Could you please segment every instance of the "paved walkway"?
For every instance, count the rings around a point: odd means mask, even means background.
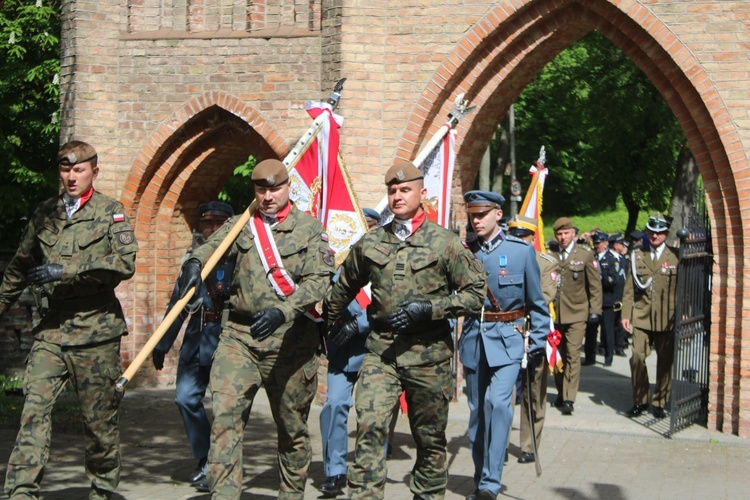
[[[573,498],[578,499],[746,499],[750,490],[750,440],[711,431],[699,426],[692,426],[678,433],[671,439],[664,438],[668,423],[645,415],[633,421],[621,414],[631,406],[628,358],[616,357],[612,367],[595,366],[583,367],[582,382],[573,417],[562,416],[555,408],[549,408],[540,454],[544,473],[537,479],[533,464],[517,464],[519,411],[517,406],[510,448],[511,457],[504,471],[502,498],[531,499]],[[194,467],[176,406],[172,403],[173,389],[134,389],[128,391],[123,402],[122,433],[124,467],[117,499],[205,499],[209,496],[198,493],[183,480]],[[245,435],[245,492],[242,499],[273,499],[278,481],[275,452],[275,429],[263,391],[253,407]],[[81,436],[73,434],[53,435],[51,459],[44,478],[42,498],[65,500],[87,498],[88,486],[83,470]],[[446,499],[460,499],[473,491],[473,468],[466,435],[468,412],[464,399],[451,405],[448,439],[450,475]],[[408,480],[414,460],[414,451],[407,420],[400,418],[396,429],[394,456],[388,463],[387,499],[410,499]],[[314,457],[305,499],[318,499],[316,487],[324,480],[318,420],[320,407],[314,406],[310,418]],[[0,467],[4,471],[17,429],[0,429]],[[655,357],[651,355],[649,369],[653,375]],[[554,385],[550,384],[549,402],[554,399]],[[350,422],[352,447],[354,425]]]

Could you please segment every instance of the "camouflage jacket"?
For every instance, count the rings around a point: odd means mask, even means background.
[[[15,255],[7,267],[0,290],[0,311],[6,310],[20,295],[27,285],[26,274],[31,268],[45,264],[61,264],[63,268],[62,280],[32,287],[32,292],[41,308],[42,319],[33,329],[36,338],[60,345],[83,345],[101,342],[128,333],[119,302],[113,292],[120,282],[133,276],[138,245],[122,204],[95,191],[89,201],[68,220],[61,196],[49,199],[39,205],[27,226]]]
[[[276,294],[270,283],[255,246],[255,239],[249,224],[245,225],[226,255],[227,260],[234,263],[229,302],[232,312],[230,316],[229,327],[241,333],[249,333],[250,316],[257,312],[274,307],[282,311],[286,322],[268,339],[264,341],[264,346],[273,349],[279,348],[286,332],[292,330],[297,331],[309,329],[312,325],[304,314],[324,297],[334,272],[334,259],[320,221],[293,206],[285,220],[272,228],[273,237],[285,270],[299,287],[289,296],[282,299]],[[236,219],[232,218],[217,231],[202,245],[194,251],[193,256],[205,264],[233,226]],[[317,334],[305,339],[316,346],[319,340]],[[254,342],[248,338],[247,343]]]
[[[653,331],[671,331],[674,327],[677,290],[677,279],[679,259],[677,250],[666,245],[660,257],[656,262],[652,261],[649,250],[636,249],[631,254],[632,266],[636,276],[642,284],[646,284],[650,278],[651,282],[645,289],[639,288],[635,283],[633,272],[629,274],[624,286],[622,313],[622,318],[630,320],[633,326],[642,330]]]
[[[356,243],[344,262],[340,278],[333,286],[326,299],[329,324],[334,324],[341,316],[350,302],[367,282],[371,283],[372,301],[367,311],[372,329],[366,344],[367,349],[402,366],[426,365],[449,358],[454,350],[448,319],[471,312],[478,312],[483,304],[486,285],[483,266],[452,232],[426,220],[423,225],[403,242],[394,235],[390,224],[368,233]],[[386,317],[399,309],[399,302],[429,299],[432,305],[432,319],[415,333],[393,334]]]

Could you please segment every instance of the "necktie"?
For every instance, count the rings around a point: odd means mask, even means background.
[[[565,260],[567,256],[567,252],[566,250],[562,250],[560,253],[561,262]]]

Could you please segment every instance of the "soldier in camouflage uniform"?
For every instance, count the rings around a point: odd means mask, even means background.
[[[29,284],[40,308],[41,320],[32,328],[35,338],[27,362],[24,384],[25,401],[16,443],[8,462],[4,491],[12,498],[39,496],[41,482],[49,453],[52,409],[66,382],[70,380],[78,396],[85,432],[85,471],[91,482],[90,498],[109,498],[118,485],[121,465],[119,439],[119,396],[114,385],[121,375],[120,338],[127,333],[123,312],[114,292],[116,285],[134,275],[137,243],[122,204],[93,190],[93,182],[98,173],[96,152],[92,146],[80,141],[72,141],[62,146],[58,154],[58,170],[65,192],[42,203],[32,216],[15,255],[6,270],[0,292],[0,316],[19,296]]]
[[[391,413],[403,389],[406,393],[411,429],[418,450],[410,486],[415,498],[443,498],[447,483],[445,430],[452,391],[452,376],[450,362],[454,346],[448,319],[481,309],[485,288],[483,267],[453,233],[427,220],[421,205],[426,195],[421,172],[409,162],[398,162],[386,172],[389,207],[396,217],[392,222],[367,234],[354,246],[344,262],[340,278],[333,286],[326,300],[329,330],[333,334],[352,329],[341,329],[339,323],[347,306],[363,286],[371,282],[372,302],[367,310],[372,330],[366,342],[367,352],[361,369],[356,391],[357,433],[355,463],[347,472],[351,498],[383,498],[386,475],[384,448]]]
[[[239,498],[242,490],[242,438],[254,397],[261,385],[265,387],[278,432],[279,498],[302,498],[312,454],[307,424],[309,410],[317,388],[317,349],[319,342],[319,330],[309,311],[324,297],[334,271],[334,259],[320,221],[298,210],[289,200],[288,172],[281,161],[265,160],[255,167],[252,176],[258,208],[227,253],[227,260],[234,263],[229,303],[231,310],[214,357],[209,384],[213,398],[213,421],[208,459],[208,480],[214,498]],[[200,280],[200,269],[223,240],[233,225],[231,220],[212,235],[184,264],[178,281],[179,297]]]

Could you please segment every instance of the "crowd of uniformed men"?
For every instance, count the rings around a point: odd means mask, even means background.
[[[393,220],[380,226],[380,213],[363,210],[370,229],[351,249],[337,272],[323,225],[291,203],[288,171],[278,159],[261,161],[252,173],[257,209],[210,274],[201,280],[201,269],[230,232],[233,210],[228,204],[211,200],[199,207],[203,244],[193,246],[184,257],[169,308],[196,286],[196,295],[152,352],[153,365],[158,371],[189,315],[177,369],[176,399],[197,466],[187,479],[200,491],[211,491],[214,498],[239,498],[242,490],[243,433],[257,390],[265,386],[278,434],[279,498],[302,498],[312,456],[307,419],[316,392],[319,349],[328,346],[328,397],[320,418],[326,481],[318,488],[325,498],[342,495],[346,486],[350,498],[384,498],[389,434],[400,399],[404,401],[417,454],[409,485],[416,498],[443,498],[448,480],[445,431],[453,392],[452,355],[456,343],[463,367],[470,418],[468,434],[475,470],[473,499],[495,499],[500,492],[517,381],[522,378],[521,463],[535,462],[544,422],[548,374],[553,373],[557,394],[553,405],[566,415],[573,414],[582,365],[593,364],[600,347],[606,367],[632,343],[633,417],[649,408],[649,380],[644,361],[653,347],[657,353],[657,386],[651,402],[656,418],[664,418],[670,391],[677,253],[664,242],[671,221],[659,213],[650,216],[645,235],[636,236],[630,255],[623,237],[594,231],[583,236],[565,216],[554,222],[555,239],[543,253],[534,250],[538,221],[515,215],[504,228],[501,194],[471,190],[464,195],[472,239],[467,245],[453,232],[430,221],[423,210],[426,193],[421,172],[410,162],[397,161],[383,178]],[[29,285],[41,312],[25,373],[25,400],[17,441],[8,462],[4,491],[12,498],[38,497],[49,450],[51,410],[65,383],[71,382],[79,399],[85,430],[85,471],[91,482],[90,498],[110,498],[118,485],[120,472],[118,380],[121,374],[120,338],[128,332],[114,287],[133,276],[138,245],[123,206],[92,188],[99,170],[95,148],[78,140],[61,146],[57,167],[64,192],[38,206],[2,279],[0,316]],[[356,408],[357,429],[353,463],[347,465],[347,419],[351,406]],[[212,423],[201,403],[208,387],[212,396]],[[464,317],[460,338],[454,343],[454,326],[458,317]]]

